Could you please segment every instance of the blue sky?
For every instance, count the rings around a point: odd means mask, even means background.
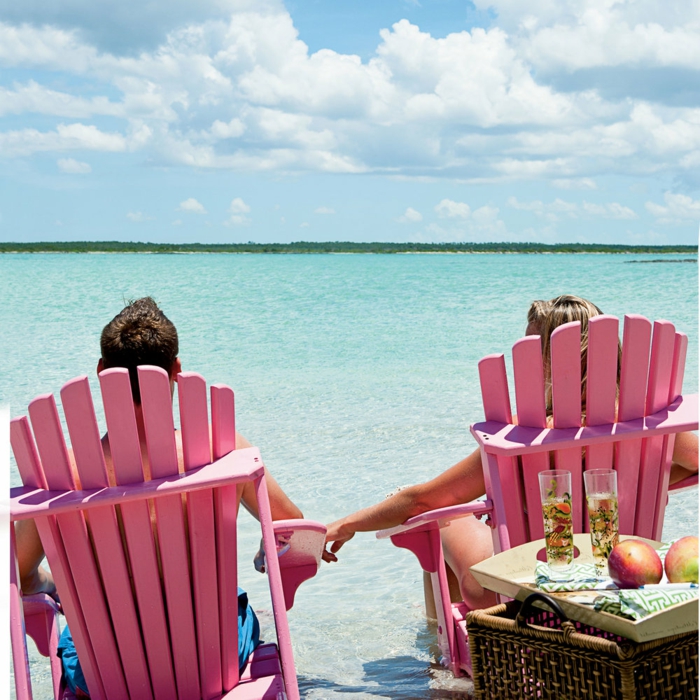
[[[380,2],[337,0],[179,0],[149,3],[133,0],[105,4],[87,0],[0,2],[0,241],[113,240],[216,242],[327,240],[384,241],[504,241],[646,243],[697,243],[700,212],[700,7],[693,0],[659,3],[655,0],[474,0],[387,0]]]

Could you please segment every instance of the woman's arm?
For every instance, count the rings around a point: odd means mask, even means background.
[[[357,532],[374,531],[400,525],[411,517],[435,509],[469,502],[484,494],[485,490],[479,450],[477,450],[429,482],[408,487],[379,503],[351,514],[332,523],[328,527],[326,542],[332,542],[330,553],[334,554]]]
[[[673,453],[669,485],[676,483],[698,472],[698,436],[691,432],[684,432],[676,435]]]

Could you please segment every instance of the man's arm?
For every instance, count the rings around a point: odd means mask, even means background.
[[[303,518],[302,512],[285,493],[265,466],[265,479],[271,508],[272,520],[296,519]],[[241,500],[244,506],[255,518],[259,519],[257,499],[253,482],[246,482],[243,487]],[[253,446],[241,435],[236,432],[236,448],[240,449]]]
[[[430,510],[469,502],[484,494],[485,490],[479,449],[430,481],[403,489],[396,494],[379,503],[351,514],[332,523],[328,527],[326,542],[332,542],[331,555],[336,553],[357,532],[374,531],[397,526],[414,516]]]
[[[22,520],[14,524],[15,530],[17,550],[17,558],[22,592],[27,595],[43,592],[53,596],[56,590],[52,575],[40,565],[44,557],[43,549],[34,520]]]

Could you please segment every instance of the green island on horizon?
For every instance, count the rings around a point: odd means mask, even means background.
[[[342,242],[313,242],[303,241],[288,243],[165,243],[108,241],[62,241],[58,242],[0,242],[0,253],[141,253],[164,254],[190,253],[289,254],[366,253],[373,254],[431,253],[524,253],[528,254],[573,253],[662,254],[684,254],[697,255],[699,247],[691,245],[639,245],[571,243],[550,244],[540,243],[477,243],[473,242],[455,243]],[[637,262],[697,262],[696,257],[682,260],[653,260]]]

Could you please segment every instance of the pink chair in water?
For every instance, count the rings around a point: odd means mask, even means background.
[[[681,396],[688,338],[666,320],[653,323],[642,316],[625,316],[618,394],[618,318],[603,314],[590,320],[584,424],[582,428],[580,323],[561,325],[551,336],[553,413],[553,427],[548,429],[540,336],[530,336],[517,341],[512,349],[517,426],[513,417],[503,354],[486,356],[478,363],[485,420],[470,427],[480,447],[487,499],[424,513],[395,528],[377,533],[378,538],[390,537],[394,545],[412,550],[431,577],[438,616],[438,640],[444,659],[455,675],[471,672],[466,625],[466,605],[450,603],[439,531],[452,520],[470,513],[486,518],[491,527],[495,554],[544,536],[537,473],[551,468],[551,454],[557,468],[572,472],[574,532],[585,532],[587,522],[582,473],[587,468],[616,468],[618,476],[620,533],[660,540],[668,492],[669,472],[676,433],[698,429],[697,395]],[[672,490],[697,485],[697,474],[673,486]]]
[[[208,413],[205,379],[194,373],[179,374],[178,383],[184,475],[179,473],[169,379],[163,370],[153,367],[138,368],[146,440],[152,480],[144,480],[141,449],[128,374],[125,369],[110,369],[99,375],[116,485],[110,486],[87,377],[78,377],[62,387],[61,396],[73,456],[83,490],[77,491],[54,396],[41,395],[29,405],[29,416],[11,421],[11,442],[24,486],[11,492],[11,520],[35,519],[92,698],[146,700],[247,699],[296,700],[299,694],[286,612],[292,606],[297,586],[317,573],[326,532],[323,524],[302,520],[272,522],[262,460],[257,448],[235,450],[234,394],[226,385],[211,386],[211,424]],[[259,646],[241,675],[238,664],[237,537],[236,524],[237,487],[245,482],[255,483],[278,643]],[[48,596],[20,596],[12,527],[11,634],[17,699],[32,698],[25,632],[34,638],[41,653],[50,656],[55,698],[74,697],[65,689],[56,652],[58,639],[57,608]]]

